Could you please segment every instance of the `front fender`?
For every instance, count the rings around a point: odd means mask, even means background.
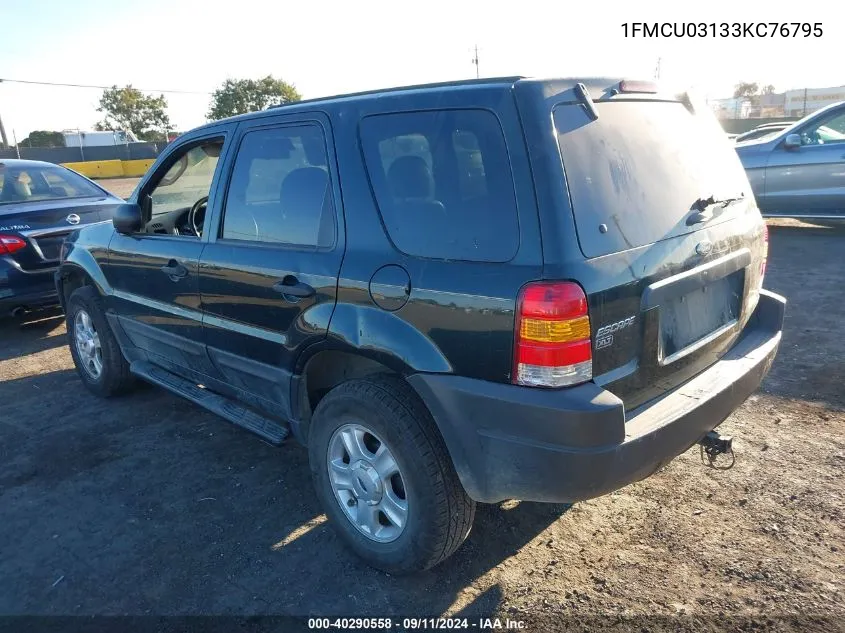
[[[97,257],[106,258],[109,241],[113,233],[113,228],[109,222],[98,225],[93,225],[82,230],[76,231],[67,238],[63,247],[64,253],[60,266],[56,273],[56,285],[60,300],[63,305],[63,281],[73,274],[81,274],[88,278],[103,296],[112,294],[112,288],[105,276]]]

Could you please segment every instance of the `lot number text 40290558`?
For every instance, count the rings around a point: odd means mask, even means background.
[[[672,22],[628,22],[620,24],[625,38],[705,38],[709,37],[730,38],[776,38],[821,37],[823,33],[822,23],[788,22]]]

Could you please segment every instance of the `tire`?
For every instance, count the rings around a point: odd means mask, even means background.
[[[430,414],[412,388],[399,377],[385,376],[346,382],[333,389],[319,402],[312,420],[309,436],[309,459],[316,491],[329,520],[345,543],[371,566],[392,574],[406,574],[431,568],[453,554],[469,535],[475,512],[475,502],[468,497],[461,485],[445,445]],[[342,438],[357,434],[363,428],[370,432],[362,435],[367,452],[380,451],[382,443],[394,460],[398,473],[384,483],[372,485],[373,480],[367,480],[373,496],[382,499],[375,508],[387,507],[388,514],[379,510],[376,530],[367,533],[346,513],[360,508],[372,512],[375,499],[364,502],[368,491],[360,486],[369,475],[376,476],[366,465],[356,467],[367,460],[353,461]],[[353,478],[363,495],[350,502],[356,491],[337,490],[329,475],[330,462],[342,468],[350,457],[350,472],[357,473]],[[390,498],[404,501],[406,509],[403,528],[399,529],[387,515],[397,516],[386,504]],[[342,504],[341,497],[347,500],[347,512]]]
[[[97,290],[92,286],[83,286],[73,292],[67,302],[66,324],[70,351],[78,373],[85,387],[97,396],[108,397],[127,392],[133,385],[135,381],[105,316],[101,298]],[[99,345],[100,370],[98,375],[92,370],[91,358],[84,349],[88,347],[78,341],[79,330],[85,330],[84,315],[88,316],[89,321]]]

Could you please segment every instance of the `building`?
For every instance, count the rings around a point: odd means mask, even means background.
[[[834,103],[845,101],[845,86],[838,87],[800,89],[785,91],[784,115],[802,117]]]
[[[138,142],[137,138],[131,130],[121,131],[93,131],[71,130],[64,130],[62,133],[66,147],[79,147],[110,146]]]
[[[759,100],[760,112],[759,116],[762,118],[777,118],[785,116],[785,93],[773,94],[761,95]]]
[[[739,98],[716,99],[709,102],[717,118],[722,119],[750,118],[754,107],[750,99],[743,97]]]
[[[710,104],[718,119],[775,118],[800,118],[834,103],[845,101],[845,86],[839,87],[796,89],[776,94],[762,95],[752,98],[732,98],[711,100]]]

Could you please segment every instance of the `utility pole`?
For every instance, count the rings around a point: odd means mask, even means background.
[[[804,93],[803,104],[803,108],[802,117],[807,115],[807,89],[805,86]]]
[[[8,149],[9,145],[8,146],[8,141],[1,117],[0,118],[0,149]],[[3,79],[0,79],[0,83],[2,83]]]
[[[472,63],[476,66],[476,77],[478,78],[480,77],[479,70],[479,65],[478,50],[477,43],[474,48],[474,56],[472,60],[471,59]]]
[[[655,73],[654,77],[657,81],[658,80],[660,79],[661,69],[661,59],[662,58],[658,57],[656,65]]]
[[[0,120],[0,147],[3,149],[8,149],[9,145],[4,126],[1,117]]]

